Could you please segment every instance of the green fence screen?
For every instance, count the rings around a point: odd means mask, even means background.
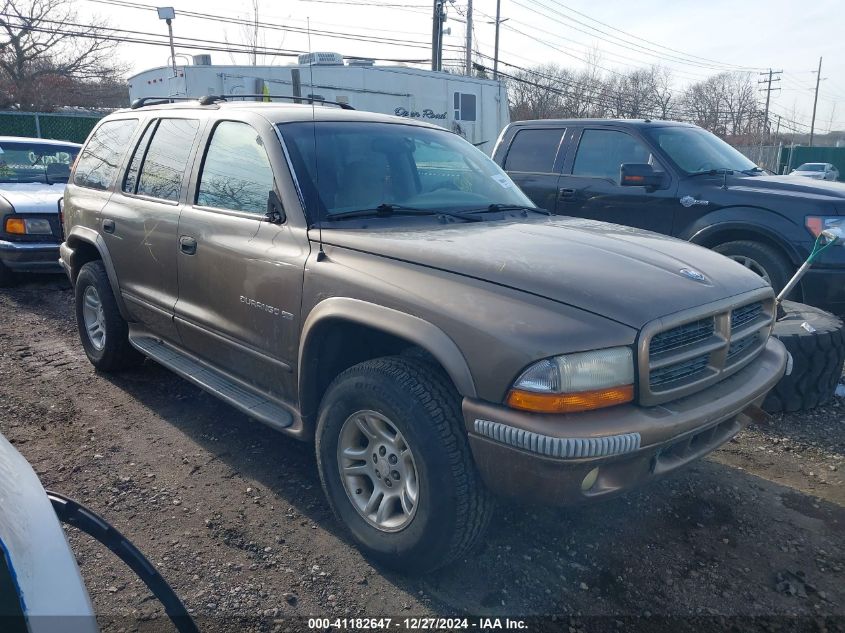
[[[102,117],[98,115],[87,115],[56,113],[6,112],[0,112],[0,136],[17,136],[42,138],[82,143],[96,124]]]
[[[781,148],[780,159],[780,173],[787,173],[801,164],[811,162],[819,162],[830,163],[836,166],[840,174],[840,181],[845,180],[845,147],[820,147],[798,146],[792,148],[785,146]]]

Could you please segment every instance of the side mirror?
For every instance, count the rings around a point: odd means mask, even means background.
[[[283,206],[279,197],[275,190],[271,190],[268,195],[267,210],[264,219],[272,224],[281,225],[286,221],[286,215]]]
[[[627,163],[620,166],[620,186],[642,186],[656,188],[662,186],[664,175],[660,172],[655,172],[652,165],[645,163]]]

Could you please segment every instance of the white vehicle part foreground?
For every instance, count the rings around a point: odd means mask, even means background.
[[[16,583],[30,633],[94,633],[98,630],[92,606],[73,555],[51,504],[38,478],[29,464],[4,437],[0,436],[0,544]]]

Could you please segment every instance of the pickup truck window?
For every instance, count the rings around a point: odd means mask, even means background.
[[[198,120],[186,119],[162,119],[158,124],[144,158],[137,188],[137,194],[169,201],[177,201],[181,193],[183,177],[187,169],[187,164],[199,125]]]
[[[138,123],[138,119],[119,119],[105,122],[98,127],[79,156],[74,174],[74,184],[84,187],[102,190],[110,189],[116,179],[124,151]]]
[[[222,121],[214,129],[203,164],[197,194],[196,205],[259,214],[266,213],[269,192],[274,188],[273,174],[268,157],[258,133],[248,124],[230,121]]]
[[[688,174],[692,174],[724,169],[742,172],[754,170],[757,166],[741,153],[711,133],[696,127],[667,126],[644,129],[644,134],[660,147],[677,166]]]
[[[383,204],[398,204],[431,211],[487,207],[491,204],[533,206],[530,201],[489,157],[456,135],[447,131],[419,126],[369,122],[327,122],[287,123],[279,126],[292,160],[296,176],[303,190],[309,215],[313,221],[337,213],[375,208]]]
[[[506,171],[551,173],[553,170],[562,135],[566,129],[524,129],[517,132],[511,144],[506,157],[505,164]]]
[[[619,179],[620,167],[623,163],[651,163],[656,171],[663,171],[658,163],[654,161],[648,148],[632,136],[624,132],[612,130],[586,129],[582,134],[575,158],[572,175],[585,176],[609,179],[618,184]]]

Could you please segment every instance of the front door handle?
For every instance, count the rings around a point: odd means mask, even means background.
[[[574,197],[576,192],[575,189],[569,188],[559,188],[559,197],[562,199],[570,199]]]
[[[115,233],[115,224],[114,220],[110,219],[104,219],[102,222],[102,227],[104,232],[111,234]]]
[[[179,242],[181,252],[188,255],[192,255],[196,254],[197,250],[197,242],[194,238],[186,236],[181,236]]]

